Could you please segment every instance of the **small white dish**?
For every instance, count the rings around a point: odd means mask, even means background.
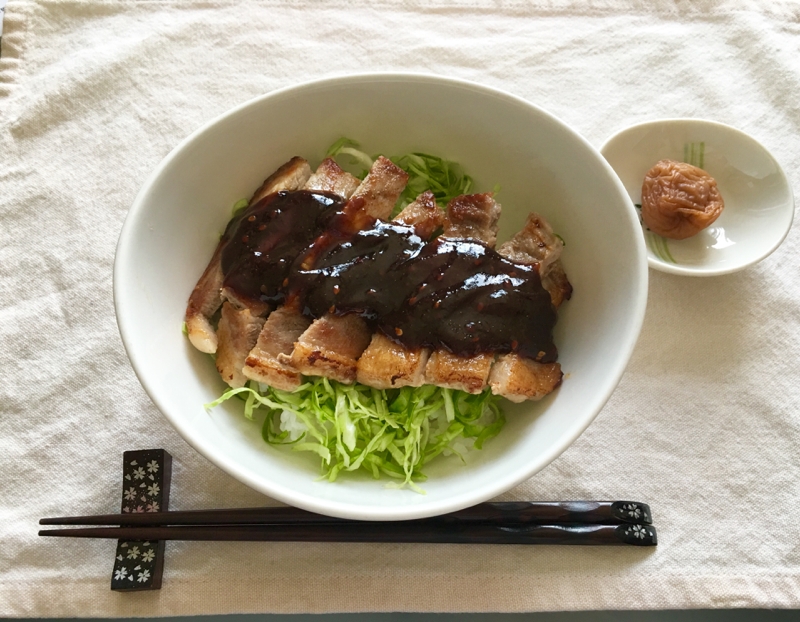
[[[791,226],[794,214],[794,198],[787,176],[766,148],[746,133],[721,123],[698,119],[664,119],[639,124],[623,129],[607,140],[600,150],[620,178],[634,204],[641,204],[641,190],[645,173],[660,159],[670,159],[689,162],[705,170],[716,179],[726,206],[721,215],[712,225],[690,238],[683,240],[666,239],[644,228],[649,264],[654,269],[669,273],[692,276],[712,276],[735,272],[760,261],[773,252],[784,240]]]

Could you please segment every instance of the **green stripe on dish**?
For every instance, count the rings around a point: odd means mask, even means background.
[[[672,256],[668,246],[668,240],[650,231],[647,231],[645,235],[648,247],[658,259],[667,263],[677,264],[676,260]]]
[[[705,142],[699,142],[695,143],[684,143],[684,150],[683,161],[699,168],[704,168],[704,158]]]

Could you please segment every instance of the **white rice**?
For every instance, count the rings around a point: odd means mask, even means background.
[[[280,430],[289,432],[289,440],[294,441],[300,438],[308,429],[306,425],[293,413],[291,411],[283,410],[280,416]]]

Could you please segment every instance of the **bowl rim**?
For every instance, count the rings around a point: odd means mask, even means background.
[[[698,277],[719,276],[734,273],[756,264],[768,257],[784,242],[790,231],[793,223],[796,206],[796,202],[790,180],[777,159],[766,146],[752,135],[740,129],[725,123],[698,117],[665,117],[631,124],[616,131],[603,142],[599,149],[600,153],[604,155],[606,149],[614,140],[630,131],[640,130],[650,126],[654,127],[670,124],[681,124],[701,126],[705,125],[718,128],[751,142],[772,160],[781,179],[782,184],[788,191],[790,207],[790,215],[784,230],[770,246],[757,257],[735,265],[723,268],[715,268],[672,264],[661,260],[646,249],[648,265],[652,268],[667,273],[685,276]]]
[[[639,267],[632,287],[636,297],[632,302],[625,337],[619,342],[619,352],[601,391],[594,397],[594,407],[563,436],[560,442],[538,456],[529,468],[519,470],[506,477],[496,479],[492,487],[482,488],[480,494],[470,492],[421,503],[403,504],[399,496],[396,506],[359,505],[301,493],[272,480],[257,479],[244,469],[220,459],[211,445],[193,436],[191,427],[175,417],[149,384],[143,362],[138,360],[133,343],[132,318],[124,307],[125,293],[124,274],[130,272],[133,234],[142,215],[142,207],[153,185],[180,154],[218,123],[271,99],[295,92],[346,83],[355,84],[379,81],[436,83],[473,90],[520,105],[546,117],[572,135],[608,174],[610,181],[631,209],[625,211],[634,231],[640,231],[637,215],[622,182],[597,148],[567,123],[535,104],[501,89],[468,80],[416,72],[368,72],[343,74],[290,85],[252,98],[207,121],[177,144],[144,180],[125,218],[116,247],[113,274],[113,295],[117,324],[126,354],[141,385],[153,403],[187,443],[217,467],[257,491],[288,504],[325,515],[362,520],[408,520],[438,515],[458,510],[492,498],[524,482],[550,463],[574,443],[600,412],[616,388],[630,360],[644,321],[648,291],[647,253],[643,233],[633,239],[636,255],[631,261]]]

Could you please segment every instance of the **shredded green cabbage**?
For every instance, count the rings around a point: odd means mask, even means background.
[[[409,174],[409,180],[398,201],[394,214],[398,213],[421,193],[430,189],[440,206],[444,206],[455,197],[470,192],[473,182],[472,178],[464,172],[458,163],[436,156],[420,152],[415,152],[400,156],[393,156],[388,158]],[[359,149],[360,145],[357,141],[342,136],[326,151],[326,157],[335,157],[341,155],[349,156],[349,162],[340,162],[340,165],[350,165],[352,172],[362,179],[368,172],[377,155],[371,156]],[[352,166],[358,167],[354,172]]]
[[[246,198],[242,198],[235,203],[232,208],[232,216],[236,216],[249,206],[249,200]]]
[[[293,392],[282,391],[253,382],[244,388],[229,389],[218,399],[205,406],[210,409],[235,396],[244,400],[244,415],[251,420],[263,411],[262,436],[270,445],[288,445],[295,451],[313,452],[320,457],[323,477],[333,482],[342,471],[365,470],[378,480],[382,475],[394,479],[398,487],[408,486],[418,492],[425,493],[416,483],[426,480],[422,467],[441,454],[455,454],[463,460],[462,451],[471,447],[481,449],[484,442],[498,434],[506,421],[497,403],[499,398],[487,391],[478,395],[427,385],[421,387],[380,390],[358,384],[346,385],[324,378],[313,378]]]
[[[374,161],[378,156],[372,157],[359,149],[360,145],[357,141],[344,137],[342,137],[331,145],[324,156],[334,158],[341,155],[349,156],[349,161],[344,162],[340,159],[336,161],[342,166],[361,179],[365,177],[369,171]]]
[[[472,178],[464,173],[459,164],[436,156],[419,152],[416,152],[402,156],[389,158],[409,174],[409,180],[400,198],[401,208],[410,203],[422,192],[430,189],[439,205],[444,206],[451,200],[457,196],[470,193],[473,182]]]

